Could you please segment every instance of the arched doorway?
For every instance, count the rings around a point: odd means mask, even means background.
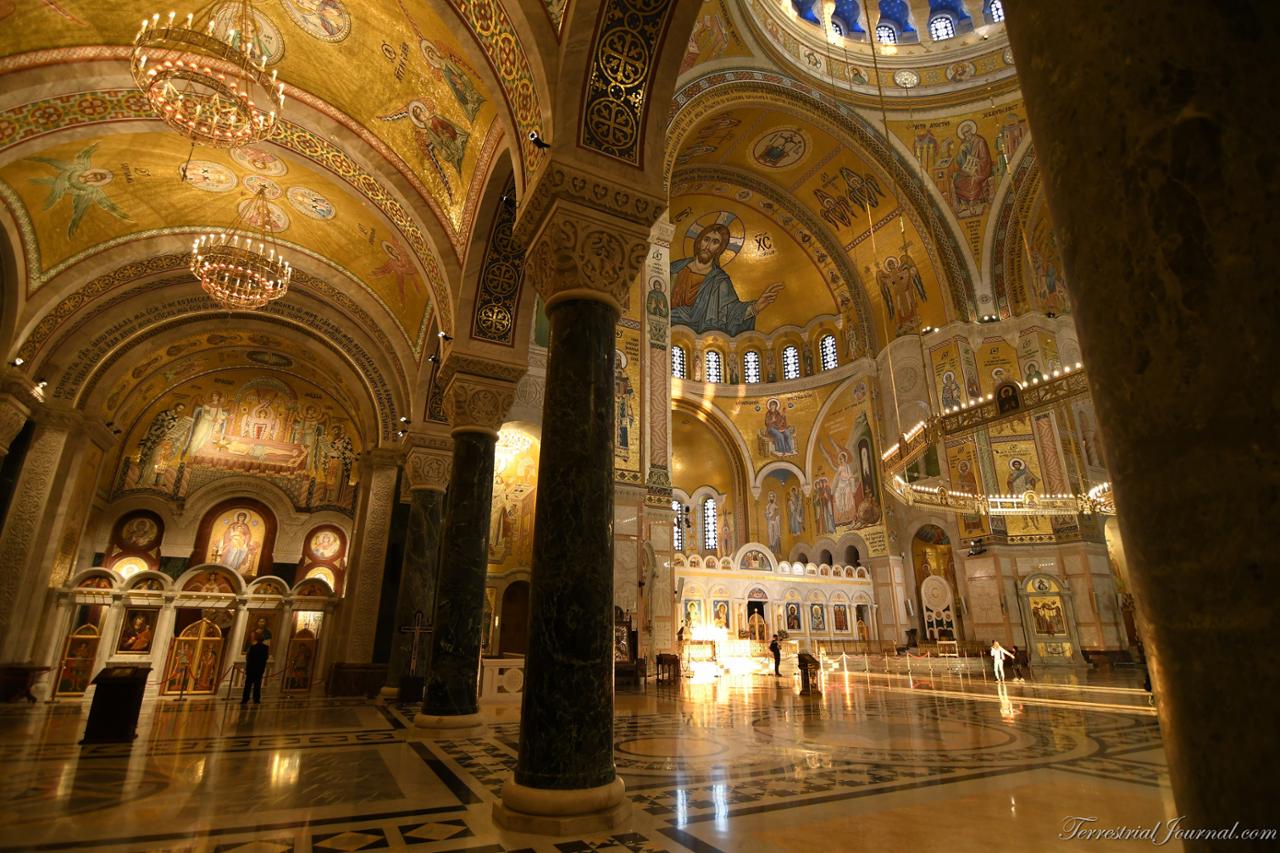
[[[936,525],[926,524],[917,531],[911,542],[912,561],[915,573],[920,625],[923,641],[936,641],[940,639],[961,639],[962,627],[957,605],[956,574],[951,542],[946,532]]]
[[[767,642],[769,635],[769,630],[766,615],[768,598],[763,589],[753,588],[748,594],[746,609],[747,615],[747,628],[751,640],[759,642]]]
[[[526,581],[513,581],[503,592],[500,616],[500,629],[498,651],[503,654],[525,654],[527,650],[530,584]]]

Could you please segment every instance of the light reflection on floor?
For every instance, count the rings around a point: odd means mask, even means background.
[[[548,839],[500,832],[491,824],[490,807],[514,761],[520,728],[510,707],[488,711],[485,735],[465,740],[424,741],[410,723],[414,708],[384,708],[358,699],[271,703],[250,710],[218,702],[146,705],[134,745],[77,746],[85,722],[79,705],[0,706],[0,754],[8,771],[0,776],[0,849],[158,850],[581,850],[826,850],[861,849],[1036,850],[1054,847],[1066,816],[1096,816],[1104,826],[1136,825],[1174,816],[1158,729],[1146,694],[1123,680],[1075,685],[997,684],[937,672],[905,675],[826,673],[820,696],[800,697],[798,679],[756,675],[705,676],[617,695],[614,757],[634,808],[628,830],[584,838]]]

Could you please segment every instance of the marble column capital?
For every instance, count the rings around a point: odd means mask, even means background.
[[[448,484],[452,462],[453,442],[447,435],[411,435],[406,441],[406,447],[404,459],[404,470],[410,491],[422,489],[444,492]]]
[[[474,432],[485,433],[495,438],[515,398],[515,382],[464,373],[455,373],[450,379],[444,393],[444,409],[454,434],[461,432]]]
[[[627,309],[632,285],[649,251],[651,230],[646,226],[572,200],[557,199],[549,208],[526,253],[526,275],[549,309],[561,301],[572,299],[594,300],[610,305],[620,314]]]

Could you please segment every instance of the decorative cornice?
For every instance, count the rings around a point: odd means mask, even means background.
[[[516,240],[526,247],[531,245],[533,237],[542,227],[552,206],[559,200],[568,200],[641,226],[647,231],[666,208],[667,202],[659,196],[620,184],[616,178],[604,178],[559,160],[553,160],[546,167],[532,191],[526,193],[513,233]]]
[[[632,286],[649,250],[649,226],[637,224],[572,201],[557,200],[531,244],[527,257],[526,273],[549,309],[558,301],[572,299],[594,299],[614,306],[620,314],[626,310]]]
[[[456,374],[464,374],[507,382],[513,384],[519,381],[527,369],[524,365],[476,356],[464,352],[454,351],[447,354],[434,383],[438,388],[446,389]]]
[[[444,394],[444,408],[454,433],[465,432],[480,432],[496,437],[501,426],[514,400],[516,386],[511,382],[457,372],[450,380]]]

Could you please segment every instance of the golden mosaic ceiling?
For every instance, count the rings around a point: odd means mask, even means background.
[[[759,318],[756,329],[765,333],[785,325],[803,326],[818,315],[841,315],[848,281],[862,281],[876,328],[889,328],[891,336],[912,326],[942,326],[950,316],[949,303],[930,256],[929,248],[884,170],[823,129],[788,112],[764,107],[742,107],[718,113],[701,122],[686,138],[676,158],[672,182],[671,217],[678,227],[673,259],[681,256],[680,238],[689,224],[717,219],[729,225],[732,243],[742,246],[730,274],[743,299],[753,298],[775,281],[783,281],[782,295]],[[886,269],[914,267],[914,314],[906,317],[886,312],[885,296],[893,290],[881,280]]]
[[[194,233],[197,229],[226,224],[260,187],[266,194],[272,221],[263,224],[301,256],[298,262],[320,274],[330,272],[362,285],[387,310],[409,342],[419,341],[431,310],[428,289],[406,245],[351,188],[310,162],[285,154],[276,146],[257,146],[231,151],[197,150],[183,179],[179,171],[188,156],[188,146],[174,134],[131,125],[129,129],[91,138],[46,137],[44,145],[27,146],[0,166],[0,197],[29,227],[23,237],[29,272],[28,296],[38,292],[46,282],[71,265],[104,250],[151,236]]]
[[[405,4],[384,1],[353,4],[346,0],[259,0],[253,4],[260,47],[294,99],[327,105],[367,131],[367,141],[402,162],[453,236],[465,232],[475,201],[471,194],[476,172],[484,172],[497,140],[498,101],[465,57],[456,35],[463,27],[445,4]],[[121,0],[107,4],[85,0],[51,0],[38,3],[0,4],[0,57],[58,48],[89,46],[130,46],[141,20],[159,9],[149,0]]]

